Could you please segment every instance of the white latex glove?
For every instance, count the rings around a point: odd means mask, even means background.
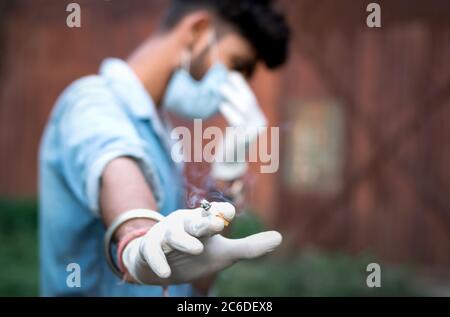
[[[202,209],[179,210],[174,212],[158,223],[153,226],[145,236],[133,240],[125,248],[122,259],[124,265],[133,279],[143,284],[158,285],[168,285],[192,282],[197,279],[222,270],[241,259],[248,259],[258,257],[275,249],[282,241],[281,234],[275,231],[263,232],[241,239],[228,239],[216,233],[222,231],[224,226],[224,221],[215,215],[221,213],[226,220],[230,221],[234,218],[235,210],[231,203],[211,202],[211,215],[207,217],[202,216]]]
[[[227,181],[236,179],[244,175],[247,170],[247,165],[245,158],[248,147],[257,137],[262,127],[267,127],[267,121],[250,86],[242,75],[237,72],[230,72],[227,79],[221,87],[221,93],[225,100],[220,107],[221,112],[231,127],[239,127],[239,130],[235,129],[238,133],[234,134],[225,133],[225,137],[219,145],[217,152],[217,159],[212,165],[211,175],[214,179]],[[226,159],[228,156],[232,160]]]

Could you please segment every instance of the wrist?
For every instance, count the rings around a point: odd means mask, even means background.
[[[139,230],[140,231],[147,231],[151,229],[157,222],[156,220],[141,218],[137,218],[135,219],[131,219],[120,226],[118,228],[115,235],[115,240],[119,243],[126,236],[131,233]]]
[[[155,211],[148,209],[133,209],[120,214],[109,226],[105,232],[104,241],[104,250],[106,259],[111,269],[118,277],[122,278],[123,274],[115,262],[111,246],[113,240],[120,241],[131,232],[135,230],[142,230],[146,233],[153,225],[149,222],[135,222],[134,220],[144,219],[157,222],[163,220],[164,216]],[[117,234],[118,228],[121,228],[121,233]]]
[[[129,272],[129,268],[127,265],[127,261],[124,260],[124,255],[126,248],[132,245],[136,241],[147,233],[149,229],[145,228],[139,228],[129,232],[123,236],[119,242],[117,250],[118,269],[123,273],[123,280],[130,282],[135,282],[135,279],[131,276]]]

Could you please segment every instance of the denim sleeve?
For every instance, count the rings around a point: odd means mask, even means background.
[[[131,157],[137,161],[158,203],[161,203],[161,186],[154,165],[146,151],[145,143],[139,136],[132,122],[106,87],[100,87],[95,88],[79,89],[68,95],[64,112],[59,121],[62,159],[61,166],[63,176],[76,197],[93,212],[95,216],[99,216],[99,208],[100,180],[105,167],[112,160],[119,157]]]

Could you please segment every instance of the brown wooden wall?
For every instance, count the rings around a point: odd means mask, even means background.
[[[318,245],[322,247],[357,252],[368,250],[388,260],[423,263],[433,267],[448,268],[450,264],[450,169],[448,164],[450,156],[449,130],[450,46],[449,1],[382,1],[382,29],[370,30],[365,25],[365,6],[370,1],[284,0],[281,5],[287,9],[294,32],[291,59],[284,69],[275,73],[258,72],[254,86],[271,124],[282,126],[282,167],[277,175],[259,175],[252,191],[252,200],[266,220],[283,228],[298,246]],[[77,77],[96,72],[102,59],[108,56],[125,57],[154,29],[167,2],[162,0],[135,0],[123,1],[79,0],[82,10],[82,29],[70,29],[65,25],[67,1],[53,0],[3,1],[0,16],[0,195],[28,196],[36,193],[36,157],[40,135],[53,103],[61,90]],[[342,183],[337,191],[330,193],[303,192],[287,185],[283,175],[288,157],[289,135],[294,132],[289,106],[313,100],[337,100],[345,117],[345,138]]]
[[[36,191],[36,156],[39,138],[51,108],[58,94],[72,81],[81,76],[97,72],[98,66],[102,59],[109,56],[124,57],[151,32],[165,5],[165,1],[77,1],[82,7],[82,27],[71,29],[66,26],[66,10],[67,1],[42,0],[24,1],[6,1],[8,5],[3,9],[2,28],[2,37],[3,49],[1,54],[0,127],[0,193],[10,195],[33,195]]]
[[[450,36],[449,3],[442,1],[382,1],[382,29],[370,29],[365,26],[365,6],[369,1],[320,1],[285,1],[297,32],[291,61],[284,79],[285,100],[304,100],[326,98],[340,101],[346,121],[345,161],[343,183],[339,191],[331,194],[302,193],[280,182],[280,198],[283,214],[281,221],[295,233],[295,241],[302,246],[313,244],[354,252],[369,251],[393,261],[421,263],[447,270],[450,264],[450,126]]]

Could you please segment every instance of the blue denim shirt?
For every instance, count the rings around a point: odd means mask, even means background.
[[[162,296],[162,287],[136,285],[124,283],[111,272],[104,257],[103,240],[105,229],[99,216],[99,182],[104,168],[112,159],[123,156],[132,157],[138,162],[155,196],[160,212],[165,215],[182,207],[183,185],[181,171],[171,159],[165,126],[161,123],[152,100],[138,78],[124,61],[117,59],[107,59],[102,64],[99,75],[87,76],[76,81],[65,90],[57,101],[45,130],[40,149],[39,162],[41,292],[42,296]],[[80,267],[80,287],[69,287],[66,281],[72,270],[65,271],[70,263],[77,263]],[[170,296],[189,296],[193,294],[191,285],[169,286]]]

